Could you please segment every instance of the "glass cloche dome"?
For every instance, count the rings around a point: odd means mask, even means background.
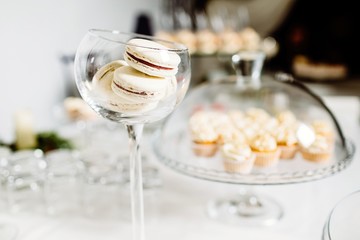
[[[161,162],[170,167],[184,174],[204,179],[222,182],[254,185],[295,183],[319,179],[329,176],[346,168],[351,162],[355,149],[351,141],[344,136],[342,130],[333,114],[324,103],[321,98],[312,92],[304,85],[285,73],[280,73],[273,75],[261,74],[264,58],[264,53],[254,51],[252,52],[240,52],[230,58],[237,75],[218,82],[206,83],[197,86],[190,90],[182,105],[169,117],[164,122],[156,137],[155,146],[155,151]]]

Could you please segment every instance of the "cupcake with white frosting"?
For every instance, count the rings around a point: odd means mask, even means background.
[[[275,130],[274,136],[277,142],[278,147],[280,150],[280,158],[283,159],[293,159],[298,151],[299,147],[297,138],[296,133],[294,129],[289,127],[286,128],[282,127],[283,128],[278,128],[276,132]]]
[[[239,130],[234,126],[230,124],[231,125],[225,125],[216,129],[219,139],[218,138],[218,143],[221,145],[228,143],[242,144],[247,142],[247,139],[245,135]]]
[[[246,144],[242,144],[226,143],[221,147],[221,151],[223,158],[223,162],[224,168],[227,172],[236,173],[243,173],[245,174],[251,172],[254,163],[255,157],[250,147]]]
[[[268,112],[261,108],[257,108],[255,107],[253,108],[249,108],[246,112],[246,116],[250,118],[254,121],[258,123],[262,123],[270,119],[271,117]]]
[[[244,117],[244,113],[242,111],[238,110],[232,110],[227,113],[227,114],[229,118],[229,119],[234,126],[238,128],[240,128],[241,124],[243,121]]]
[[[275,138],[269,134],[264,133],[266,134],[260,134],[253,138],[251,142],[250,143],[251,150],[255,153],[256,156],[255,161],[255,165],[259,167],[264,167],[273,166],[277,164],[279,160],[280,155],[280,151],[277,145],[277,142]]]
[[[332,146],[324,136],[317,135],[314,141],[310,146],[301,148],[301,152],[303,159],[313,162],[325,162],[329,160],[331,156],[332,150]]]
[[[215,130],[211,122],[214,116],[212,112],[204,111],[200,111],[195,113],[194,113],[190,119],[189,123],[189,127],[192,141],[192,148],[195,155],[205,157],[211,157],[215,155],[218,149],[218,141],[219,135]]]
[[[244,44],[243,40],[242,39],[236,31],[229,29],[225,29],[225,30],[221,32],[218,34],[219,38],[219,47],[218,52],[221,54],[233,54],[237,52],[243,48]]]
[[[204,30],[197,31],[195,35],[196,37],[196,47],[197,53],[207,55],[216,53],[218,49],[219,45],[219,40],[217,35],[212,31],[208,29],[204,29]]]
[[[246,50],[256,50],[260,48],[261,41],[261,37],[260,36],[254,29],[250,27],[247,27],[244,29],[239,33],[239,37],[242,39],[243,47]]]
[[[333,128],[328,121],[322,120],[316,120],[312,122],[311,126],[313,129],[315,133],[315,135],[319,135],[324,137],[328,140],[329,144],[333,144],[335,140],[335,136]]]
[[[293,112],[289,111],[291,110],[286,110],[281,112],[280,112],[276,115],[276,119],[277,119],[280,125],[285,126],[295,125],[297,123],[297,119]]]

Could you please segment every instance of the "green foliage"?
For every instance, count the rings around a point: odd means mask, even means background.
[[[52,150],[59,149],[72,149],[74,148],[73,144],[70,140],[63,138],[53,131],[48,131],[44,132],[40,132],[36,134],[37,144],[34,148],[36,149],[40,149],[45,153]],[[5,146],[10,148],[14,151],[18,150],[15,143],[11,143],[9,144],[4,142],[0,140],[0,146]]]

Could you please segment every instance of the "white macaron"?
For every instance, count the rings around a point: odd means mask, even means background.
[[[137,103],[121,97],[114,93],[111,86],[113,81],[113,74],[112,70],[109,70],[110,66],[117,65],[118,61],[115,61],[116,63],[113,62],[105,65],[94,75],[92,85],[92,89],[91,93],[93,96],[91,97],[97,101],[101,106],[112,111],[123,113],[141,113],[149,111],[157,107],[158,102]],[[122,61],[121,66],[123,66],[124,61]]]
[[[127,66],[128,64],[123,60],[116,60],[106,64],[101,67],[97,71],[93,77],[93,84],[97,84],[100,80],[102,81],[109,78],[110,79],[112,80],[113,78],[114,71],[118,68],[123,66]]]
[[[156,42],[144,39],[133,39],[129,41],[124,54],[124,59],[129,65],[138,70],[152,76],[165,77],[174,76],[178,71],[178,66],[181,60],[179,56],[175,51],[171,50],[165,46]]]
[[[161,100],[165,96],[168,86],[170,79],[166,78],[156,77],[150,76],[133,68],[129,66],[124,66],[119,68],[114,72],[114,76],[113,81],[111,85],[113,91],[119,96],[131,102],[135,102],[139,103],[146,102],[155,102]]]

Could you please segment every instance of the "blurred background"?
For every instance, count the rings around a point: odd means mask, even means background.
[[[335,88],[340,92],[342,86],[351,91],[338,94],[359,94],[360,88],[356,78],[359,74],[357,59],[359,52],[359,37],[354,34],[359,21],[356,17],[355,8],[350,1],[342,1],[250,0],[197,0],[191,1],[171,0],[131,0],[80,0],[74,1],[18,0],[10,1],[0,0],[0,53],[1,84],[0,93],[0,139],[11,140],[14,136],[13,118],[16,111],[26,109],[32,111],[37,129],[52,128],[55,123],[54,107],[61,105],[66,97],[77,95],[72,72],[72,62],[77,47],[88,28],[103,28],[137,32],[165,37],[173,37],[191,47],[194,36],[196,41],[193,54],[193,84],[218,76],[222,77],[233,74],[227,67],[227,56],[240,49],[236,47],[245,46],[246,39],[257,41],[259,45],[268,51],[269,57],[265,67],[266,72],[280,70],[293,73],[305,81],[326,86],[336,83]],[[197,33],[209,31],[220,41],[233,43],[234,39],[228,36],[229,31],[238,33],[250,28],[255,34],[246,33],[242,35],[242,43],[235,43],[235,47],[225,49],[213,48],[200,49],[205,43],[199,44],[201,37]],[[210,74],[208,66],[214,66],[215,71]],[[212,37],[205,37],[207,43],[211,42]]]

